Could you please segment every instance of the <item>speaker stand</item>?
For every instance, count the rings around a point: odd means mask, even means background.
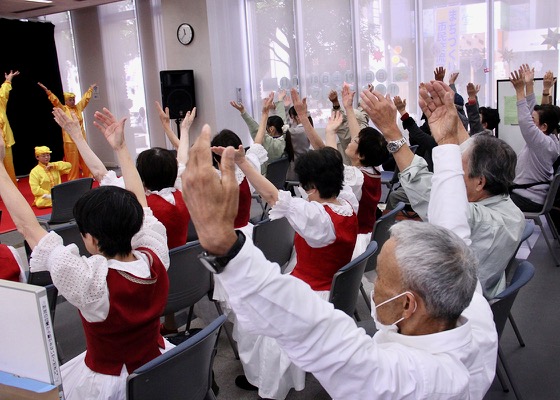
[[[181,129],[180,131],[181,124],[184,118],[180,117],[175,120],[177,127],[177,135],[180,140],[181,134]],[[182,115],[182,112],[181,113]]]

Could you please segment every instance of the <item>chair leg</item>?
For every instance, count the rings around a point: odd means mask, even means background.
[[[232,336],[231,330],[230,329],[226,321],[223,326],[225,332],[233,352],[236,359],[239,360],[239,354],[237,349],[237,345]],[[214,303],[219,314],[219,315],[223,315],[223,311],[221,307],[218,302],[214,302]]]
[[[551,218],[550,213],[545,213],[547,214],[544,214],[550,230],[552,234],[554,240],[560,242],[559,237],[559,235],[555,225]]]
[[[504,371],[509,381],[516,398],[519,400],[522,400],[522,397],[514,381],[513,380],[508,366],[503,355],[500,344],[499,346],[498,344],[498,356],[501,362],[504,369]]]
[[[360,287],[360,292],[361,292],[365,302],[369,310],[371,311],[371,303],[369,297],[365,291],[363,284],[361,284]]]
[[[508,316],[508,318],[511,324],[515,334],[521,347],[525,347],[525,344],[523,339],[518,328],[514,319],[511,313],[511,311]]]
[[[541,232],[545,240],[555,263],[556,267],[560,267],[560,262],[557,257],[553,249],[548,237],[545,232],[544,227],[541,220],[540,221],[540,217],[537,217],[535,220],[539,226],[541,230]]]
[[[497,363],[496,368],[496,375],[502,387],[503,392],[507,393],[509,392],[509,388],[505,379],[500,368],[499,363]]]

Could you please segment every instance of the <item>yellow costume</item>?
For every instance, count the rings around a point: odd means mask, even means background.
[[[82,177],[88,177],[91,175],[89,169],[80,155],[76,146],[68,133],[63,130],[63,141],[65,160],[71,164],[72,168],[69,174],[68,180],[73,180]],[[86,91],[80,101],[73,107],[63,104],[60,101],[55,94],[48,90],[47,91],[48,98],[54,106],[62,109],[70,118],[72,112],[76,115],[81,127],[84,139],[86,139],[86,134],[83,123],[83,111],[88,104],[92,96],[93,89],[92,87],[87,91]],[[65,104],[70,97],[76,97],[73,93],[64,92]],[[80,176],[80,168],[82,171],[82,176]]]
[[[12,88],[11,81],[5,81],[0,88],[0,130],[1,128],[6,150],[4,161],[4,165],[10,177],[16,186],[17,188],[17,181],[13,161],[12,147],[15,143],[13,133],[8,120],[6,112],[9,94]]]
[[[51,192],[52,187],[61,183],[61,174],[67,174],[70,172],[72,165],[67,162],[61,161],[59,162],[50,162],[46,165],[43,165],[40,161],[37,166],[32,169],[29,176],[29,182],[31,190],[35,198],[33,203],[36,207],[41,208],[52,207]],[[35,147],[35,156],[46,153],[51,153],[50,149],[45,146]]]

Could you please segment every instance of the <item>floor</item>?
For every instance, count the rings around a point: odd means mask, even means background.
[[[502,347],[515,379],[524,399],[560,399],[560,383],[559,374],[555,368],[560,358],[560,343],[558,339],[560,294],[560,268],[555,267],[546,244],[537,228],[530,240],[531,250],[524,244],[517,257],[528,259],[536,266],[535,278],[519,294],[512,311],[526,344],[525,348],[520,347],[508,324],[502,338]],[[214,367],[217,382],[220,387],[218,399],[258,399],[256,392],[247,392],[237,388],[234,384],[235,377],[242,373],[242,367],[234,357],[224,334],[220,338],[218,352],[215,360]],[[55,333],[65,361],[84,351],[85,345],[81,325],[77,312],[68,302],[60,302],[57,308],[55,322]],[[319,383],[308,373],[306,388],[300,392],[291,391],[286,399],[331,399]],[[514,393],[504,393],[496,380],[486,395],[485,400],[504,399],[515,399]],[[21,236],[16,233],[0,235],[0,242],[21,246]],[[201,303],[195,313],[211,318],[212,307]],[[369,318],[369,312],[362,298],[358,298],[358,310],[361,316]],[[202,325],[206,322],[198,317],[196,324]],[[555,251],[560,254],[560,247],[556,243]]]

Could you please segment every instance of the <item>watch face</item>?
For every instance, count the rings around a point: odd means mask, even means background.
[[[194,37],[194,31],[191,25],[187,24],[188,23],[184,23],[180,25],[179,26],[177,32],[177,38],[181,44],[186,45],[190,44],[192,41]]]

